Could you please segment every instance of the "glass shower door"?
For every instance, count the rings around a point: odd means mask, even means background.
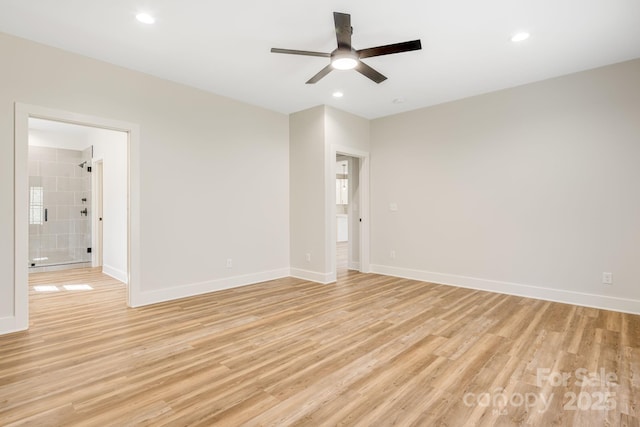
[[[40,267],[61,266],[66,265],[77,267],[79,263],[91,263],[91,229],[90,213],[91,203],[91,146],[85,150],[72,150],[48,147],[29,146],[29,267],[35,272]]]

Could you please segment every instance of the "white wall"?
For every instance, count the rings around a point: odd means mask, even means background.
[[[352,114],[326,105],[325,110],[325,121],[326,143],[345,147],[364,152],[369,152],[370,148],[370,121],[361,117]]]
[[[636,312],[640,312],[640,265],[638,261],[640,232],[640,60],[628,62],[372,121],[372,259],[375,271],[426,280]],[[602,286],[602,272],[613,272],[613,286]],[[390,211],[390,203],[397,203],[398,211]],[[389,257],[392,250],[396,252],[397,259]]]
[[[290,143],[291,257],[292,275],[310,280],[326,283],[334,281],[336,276],[335,266],[336,256],[335,240],[336,236],[335,170],[336,160],[336,147],[368,154],[369,142],[369,120],[326,106],[319,106],[290,115]],[[311,254],[311,261],[306,261],[305,254]]]
[[[103,241],[102,246],[103,272],[123,282],[127,282],[128,264],[128,243],[127,224],[128,194],[127,175],[128,153],[127,147],[128,137],[127,133],[102,129],[92,129],[88,136],[88,140],[93,147],[93,160],[102,160],[103,164]],[[94,236],[97,230],[93,230]]]
[[[289,195],[288,118],[284,115],[84,57],[10,36],[0,34],[0,55],[5,66],[0,67],[0,221],[0,332],[6,331],[6,320],[14,316],[14,205],[13,201],[14,157],[14,106],[15,102],[140,124],[139,162],[132,165],[139,169],[140,183],[140,303],[144,304],[287,275],[289,263]],[[226,268],[226,258],[233,258],[233,268]]]
[[[289,123],[290,129],[290,230],[291,272],[295,276],[324,283],[329,280],[326,267],[325,238],[327,227],[325,219],[325,151],[324,106],[319,106],[290,115]],[[335,205],[335,180],[334,178],[333,197]],[[308,253],[310,260],[306,258]]]

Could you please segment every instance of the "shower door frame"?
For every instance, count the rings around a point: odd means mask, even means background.
[[[140,160],[140,128],[138,124],[22,103],[15,103],[14,112],[14,244],[14,315],[9,324],[3,324],[6,333],[28,329],[29,317],[28,256],[28,208],[29,204],[28,185],[28,119],[31,117],[124,132],[128,134],[128,155],[127,182],[128,188],[127,219],[127,245],[128,249],[127,276],[127,305],[131,307],[138,306],[141,299],[140,276],[140,176],[139,168]]]

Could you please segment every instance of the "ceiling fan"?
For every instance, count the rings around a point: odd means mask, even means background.
[[[354,69],[375,82],[379,84],[387,78],[371,67],[362,62],[361,59],[416,50],[421,50],[421,40],[416,40],[369,48],[357,50],[353,49],[351,42],[351,38],[353,30],[351,26],[351,15],[338,12],[333,12],[337,42],[338,47],[331,53],[297,50],[274,48],[270,49],[272,53],[278,53],[322,57],[330,58],[331,62],[305,83],[313,85],[334,69],[343,70]]]

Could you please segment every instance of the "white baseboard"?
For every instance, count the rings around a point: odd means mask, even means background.
[[[10,332],[15,332],[15,316],[9,316],[5,317],[0,317],[0,335],[3,334],[12,333]]]
[[[353,261],[349,263],[348,268],[348,269],[353,270],[361,271],[360,270],[360,263],[361,262]]]
[[[281,278],[289,276],[289,268],[281,269],[238,276],[231,277],[183,285],[170,288],[152,291],[142,292],[132,298],[132,307],[138,307],[203,294],[221,290],[243,286]]]
[[[514,283],[432,272],[380,265],[371,265],[371,271],[374,273],[427,282],[512,295],[550,301],[635,314],[640,314],[640,300],[622,298],[564,290]]]
[[[290,276],[301,279],[318,283],[325,284],[331,283],[335,281],[334,275],[330,273],[321,273],[302,269],[294,268],[290,268]]]
[[[27,330],[27,325],[20,325],[17,318],[14,316],[9,316],[5,317],[0,317],[0,335],[12,333]]]
[[[126,271],[119,270],[115,268],[108,265],[103,265],[102,268],[102,272],[107,275],[126,284],[128,284],[128,275]]]

